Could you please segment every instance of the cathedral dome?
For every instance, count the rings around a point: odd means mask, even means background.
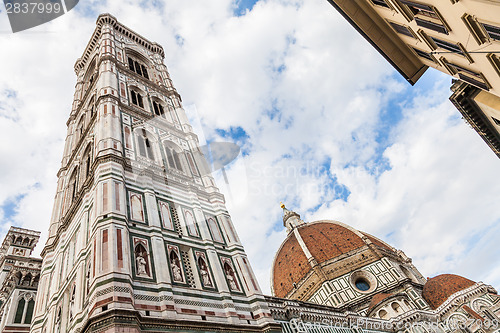
[[[369,305],[368,309],[368,313],[374,308],[378,305],[383,302],[387,299],[392,297],[396,295],[388,293],[379,293],[375,295],[374,295]]]
[[[361,232],[342,223],[335,221],[327,221],[325,220],[307,223],[297,219],[296,223],[292,225],[287,225],[289,229],[289,234],[282,244],[275,257],[273,265],[272,280],[272,286],[275,297],[286,297],[297,285],[303,279],[304,279],[313,268],[314,264],[321,264],[327,261],[343,256],[348,253],[366,246],[370,242],[378,246],[392,251],[391,247],[378,239],[368,234]],[[289,211],[285,211],[284,220],[286,226],[287,217],[291,215]]]
[[[458,275],[450,274],[442,274],[428,280],[423,288],[422,295],[432,309],[436,309],[447,300],[450,296],[475,284],[475,282]]]

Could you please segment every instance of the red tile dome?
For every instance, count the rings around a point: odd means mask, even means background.
[[[341,223],[333,221],[317,221],[319,222],[306,223],[301,225],[296,228],[307,249],[315,260],[320,264],[367,245],[362,236],[369,240],[376,245],[391,250],[389,246],[376,238],[370,235],[362,233]],[[294,232],[290,232],[287,238],[283,243],[277,253],[274,260],[272,278],[272,284],[274,295],[278,297],[285,297],[295,288],[294,284],[298,284],[311,270],[312,268],[301,245],[295,236]]]
[[[369,312],[379,304],[388,298],[389,298],[395,295],[388,293],[379,293],[375,295],[374,295],[370,303],[368,308],[368,312]]]
[[[458,275],[450,274],[443,274],[427,280],[424,286],[422,293],[423,298],[425,299],[432,309],[436,309],[447,300],[450,296],[475,284],[475,282]]]

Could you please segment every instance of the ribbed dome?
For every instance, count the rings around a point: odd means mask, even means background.
[[[424,286],[422,293],[423,298],[425,299],[432,309],[436,309],[447,300],[450,296],[475,284],[475,282],[458,275],[450,274],[442,274],[428,280]]]
[[[307,249],[318,264],[325,262],[362,247],[366,245],[362,237],[366,237],[376,245],[383,247],[390,250],[391,248],[381,241],[370,235],[365,234],[335,221],[320,221],[302,224],[296,228]],[[303,249],[294,233],[290,232],[287,238],[282,245],[275,257],[273,268],[273,287],[274,295],[278,297],[285,297],[294,287],[294,283],[299,283],[309,272],[312,268]]]

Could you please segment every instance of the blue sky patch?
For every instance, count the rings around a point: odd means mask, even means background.
[[[257,0],[236,0],[235,3],[235,8],[233,12],[235,16],[241,16],[245,15],[247,11],[251,11],[256,3],[257,3]]]
[[[17,210],[19,206],[19,202],[26,196],[25,192],[24,194],[20,194],[14,197],[15,198],[10,198],[4,201],[4,202],[0,207],[3,211],[4,215],[4,219],[9,220],[16,215],[17,215]]]

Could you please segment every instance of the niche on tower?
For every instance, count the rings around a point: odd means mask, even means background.
[[[140,237],[135,236],[131,236],[132,240],[132,263],[133,271],[135,278],[143,279],[154,280],[154,266],[152,262],[151,249],[150,244],[148,239]]]
[[[232,261],[231,258],[222,256],[220,257],[222,268],[223,268],[223,272],[229,287],[230,291],[235,292],[241,293],[242,292],[241,288],[241,284],[237,275]]]
[[[201,284],[202,288],[211,290],[216,289],[215,282],[213,278],[213,274],[210,266],[205,252],[201,250],[194,250],[195,259],[196,261],[196,265],[200,279]]]
[[[167,244],[167,253],[172,282],[175,284],[187,285],[187,281],[185,276],[181,253],[179,247],[175,245]]]

